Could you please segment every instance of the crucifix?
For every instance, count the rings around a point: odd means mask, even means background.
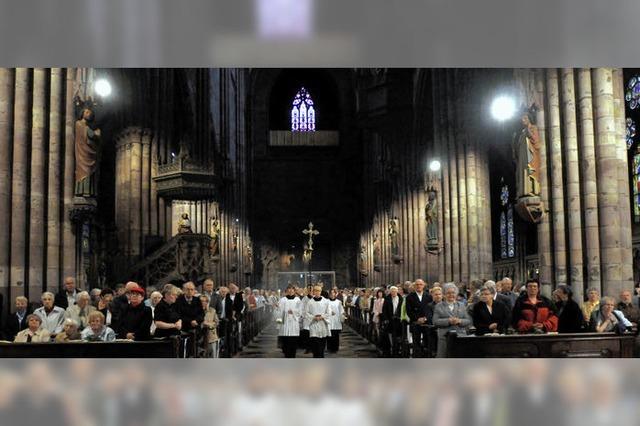
[[[309,236],[308,243],[307,241],[308,250],[312,251],[313,249],[313,236],[318,235],[320,231],[318,231],[313,228],[313,224],[311,221],[308,226],[308,229],[303,230],[302,233]]]

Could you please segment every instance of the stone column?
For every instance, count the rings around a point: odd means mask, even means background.
[[[25,269],[26,257],[26,236],[28,231],[26,218],[27,206],[27,193],[28,183],[27,179],[29,166],[29,125],[30,113],[29,109],[30,83],[29,69],[23,68],[17,68],[15,76],[14,125],[13,142],[13,165],[11,207],[12,214],[11,221],[11,290],[12,297],[23,294],[25,283],[27,278]]]
[[[621,271],[622,286],[627,289],[632,290],[634,285],[633,280],[633,258],[632,235],[631,212],[629,188],[629,173],[626,143],[626,128],[625,111],[624,88],[622,69],[618,68],[614,68],[612,72],[613,76],[614,100],[614,113],[616,124],[617,135],[616,148],[618,163],[618,185],[620,205],[620,228],[621,233],[620,246],[622,258]],[[618,294],[613,295],[618,297]]]
[[[11,302],[8,295],[10,267],[10,241],[12,211],[11,207],[12,163],[11,148],[13,143],[11,136],[13,125],[13,105],[14,71],[7,68],[0,68],[0,152],[4,153],[0,158],[0,280],[0,289],[8,306]]]
[[[142,155],[141,162],[142,166],[141,183],[141,189],[142,195],[141,199],[142,227],[141,244],[144,240],[144,236],[149,235],[150,233],[150,178],[150,157],[151,131],[148,129],[144,129],[142,136]]]
[[[49,138],[48,142],[49,148],[48,178],[47,239],[47,249],[46,262],[47,266],[46,281],[48,291],[54,291],[62,280],[60,276],[61,268],[60,261],[61,231],[60,215],[61,197],[61,174],[62,120],[64,112],[63,101],[63,74],[61,68],[52,68],[50,78]]]
[[[460,247],[459,224],[458,184],[455,135],[452,121],[454,116],[455,107],[454,103],[452,87],[454,83],[451,75],[451,71],[446,71],[447,91],[447,119],[448,141],[449,177],[450,192],[451,202],[450,206],[451,212],[451,231],[452,253],[452,280],[456,281],[460,280]]]
[[[536,115],[536,123],[538,127],[540,142],[540,198],[545,212],[538,226],[539,277],[541,287],[546,289],[545,293],[550,294],[551,290],[553,278],[553,260],[551,238],[551,208],[549,183],[548,160],[547,127],[546,120],[547,116],[546,111],[547,107],[546,102],[546,78],[544,69],[538,69],[535,73],[535,90],[539,105],[539,109]]]
[[[481,210],[479,217],[483,219],[479,226],[482,233],[482,237],[481,252],[483,257],[480,272],[483,279],[493,276],[492,232],[491,229],[491,199],[489,165],[488,151],[483,146],[479,151],[478,156],[481,160],[478,164],[478,173],[480,176],[480,189],[481,193],[479,199]]]
[[[466,162],[467,190],[468,208],[469,206],[468,223],[469,237],[468,241],[469,249],[469,272],[471,280],[480,278],[479,263],[479,232],[481,228],[478,221],[479,217],[477,195],[476,153],[477,147],[476,141],[469,138],[467,139]]]
[[[160,235],[158,227],[158,206],[157,183],[153,178],[157,176],[158,172],[158,144],[159,142],[157,132],[151,140],[150,177],[151,177],[150,184],[150,211],[151,215],[150,220],[150,233],[154,235]]]
[[[131,209],[132,211],[131,172],[132,144],[133,133],[132,129],[126,129],[125,132],[124,153],[123,170],[123,196],[122,213],[123,221],[121,225],[124,227],[124,237],[123,244],[124,252],[128,263],[132,254]]]
[[[73,207],[73,201],[75,189],[75,156],[74,135],[75,117],[73,97],[74,97],[74,78],[75,72],[73,68],[66,69],[65,125],[64,160],[63,200],[64,204],[63,221],[63,265],[64,277],[70,276],[76,278],[76,271],[75,262],[76,258],[75,231],[70,219],[70,211]],[[61,283],[56,283],[55,288],[61,287]]]
[[[124,243],[126,239],[127,227],[128,218],[124,216],[125,194],[127,190],[124,185],[125,153],[126,138],[123,132],[116,137],[116,159],[115,174],[116,186],[115,219],[117,230],[118,245],[125,252]]]
[[[142,215],[141,209],[142,189],[142,129],[138,129],[132,138],[131,161],[131,180],[130,184],[131,192],[130,226],[131,240],[131,254],[135,259],[140,255]]]
[[[612,69],[598,68],[593,71],[593,86],[595,98],[595,108],[596,130],[597,139],[596,144],[600,230],[600,237],[603,289],[603,295],[617,296],[622,288],[622,255],[620,247],[620,206],[618,182],[618,162],[616,148],[617,141],[613,99]]]
[[[450,171],[448,147],[448,137],[446,102],[446,78],[445,71],[440,71],[439,74],[439,114],[439,124],[441,131],[440,146],[440,158],[442,170],[443,189],[441,199],[442,199],[443,219],[443,251],[441,255],[444,259],[445,266],[442,281],[448,281],[452,279],[452,247],[451,240],[452,236],[451,213],[450,178]]]
[[[568,245],[569,251],[569,263],[570,267],[569,282],[577,300],[582,300],[584,283],[583,268],[581,202],[580,179],[580,165],[578,155],[578,141],[576,120],[575,89],[574,72],[573,68],[561,69],[562,94],[564,135],[564,155],[566,159],[566,190],[569,237]]]
[[[580,142],[579,149],[582,157],[581,166],[581,177],[583,184],[583,202],[582,207],[584,214],[586,269],[587,274],[586,283],[588,288],[595,287],[601,291],[600,254],[599,224],[598,209],[598,193],[596,171],[596,161],[593,114],[591,69],[583,68],[578,71],[578,93],[580,125]]]
[[[457,98],[458,92],[454,86],[452,93],[455,104],[455,116],[453,120],[456,128],[455,136],[456,148],[457,172],[458,176],[459,214],[460,258],[460,280],[467,283],[469,279],[469,258],[468,235],[467,219],[468,215],[467,206],[467,182],[465,158],[466,154],[465,149],[466,138],[464,121],[465,113],[462,104],[462,100]],[[460,77],[468,77],[465,75],[460,76],[457,71],[453,71],[454,75],[454,82],[458,81]]]
[[[31,160],[30,201],[29,205],[30,211],[29,242],[29,297],[33,300],[38,300],[42,292],[44,277],[44,248],[45,222],[44,218],[45,206],[44,198],[45,194],[45,147],[44,132],[46,123],[45,98],[46,71],[40,67],[33,70],[33,87],[31,137]]]
[[[564,201],[561,126],[559,102],[558,69],[547,69],[547,88],[548,104],[549,144],[550,148],[551,182],[552,215],[555,268],[554,285],[567,284],[566,262],[565,221]]]

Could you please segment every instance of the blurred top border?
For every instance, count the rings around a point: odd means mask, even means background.
[[[188,67],[521,67],[604,66],[633,67],[638,65],[640,30],[637,20],[640,15],[640,2],[633,0],[404,0],[37,0],[0,0],[0,66]]]

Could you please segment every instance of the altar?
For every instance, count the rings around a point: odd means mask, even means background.
[[[304,287],[317,284],[322,282],[324,290],[328,290],[335,286],[335,271],[294,271],[290,272],[277,272],[277,289],[284,291],[288,285],[292,284]]]

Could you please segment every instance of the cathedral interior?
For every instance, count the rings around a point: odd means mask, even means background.
[[[79,287],[89,289],[134,280],[150,286],[212,277],[216,282],[271,289],[279,287],[279,272],[334,271],[336,286],[376,287],[422,278],[431,283],[512,277],[519,283],[536,276],[547,294],[558,284],[569,284],[579,299],[593,286],[609,296],[634,287],[639,278],[634,246],[639,246],[640,151],[635,130],[640,99],[640,83],[634,69],[379,69],[182,69],[0,68],[0,287],[6,306],[19,294],[36,301],[44,290],[57,292],[66,276],[76,277]]]

